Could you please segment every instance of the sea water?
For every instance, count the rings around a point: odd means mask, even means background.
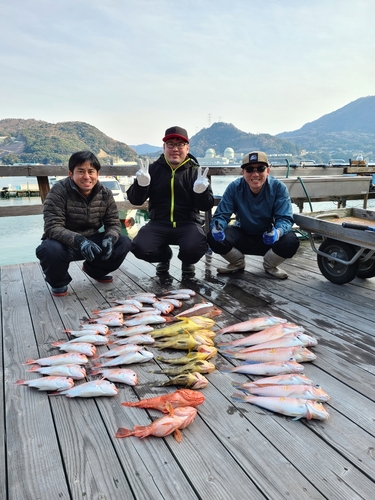
[[[38,261],[35,255],[35,248],[40,244],[43,231],[43,215],[31,215],[29,216],[0,217],[0,266]],[[26,206],[34,204],[41,204],[41,199],[38,197],[29,197],[15,198],[7,199],[0,199],[0,210],[2,206]],[[24,177],[5,177],[0,179],[0,190],[5,186],[14,187],[21,184],[32,184],[37,183],[36,178]],[[227,185],[237,177],[227,176],[219,177],[215,175],[212,179],[212,184],[213,190],[216,195],[222,195]],[[337,208],[337,203],[331,202],[314,203],[312,205],[314,211],[326,210]],[[347,202],[347,207],[354,207],[363,208],[363,200],[353,200]],[[375,199],[368,200],[368,209],[375,209]],[[304,203],[304,211],[309,213],[310,209],[309,203]],[[293,212],[298,213],[298,207],[293,203]]]

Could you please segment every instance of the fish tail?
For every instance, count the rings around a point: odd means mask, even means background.
[[[240,393],[233,393],[231,397],[231,398],[233,401],[242,402],[246,401],[246,396]]]
[[[24,365],[36,364],[37,362],[36,360],[28,358],[23,364]]]
[[[35,363],[35,365],[31,367],[32,368],[25,370],[28,372],[35,372],[40,368],[38,364],[37,366]]]
[[[16,385],[24,385],[26,381],[24,379],[20,379],[16,381],[15,384]]]
[[[134,431],[130,429],[120,427],[116,432],[115,437],[119,438],[123,438],[134,435]]]

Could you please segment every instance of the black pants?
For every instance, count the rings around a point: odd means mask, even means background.
[[[50,239],[46,239],[36,248],[36,255],[39,260],[44,273],[46,281],[55,289],[69,284],[72,279],[68,272],[70,262],[75,261],[83,260],[80,250],[66,246],[56,240]],[[84,265],[86,273],[93,278],[100,278],[117,269],[124,260],[132,245],[131,240],[126,236],[122,235],[114,246],[112,256],[107,260],[102,260],[100,254],[91,262],[85,261]],[[89,239],[100,246],[105,233],[101,233],[90,238]]]
[[[236,248],[244,254],[264,256],[263,255],[271,248],[278,256],[286,259],[294,256],[298,249],[299,245],[299,241],[294,232],[290,232],[284,235],[272,245],[267,245],[263,243],[262,235],[250,235],[244,232],[240,227],[234,226],[228,226],[225,230],[225,240],[221,242],[217,242],[213,237],[211,231],[207,236],[208,244],[214,252],[224,256],[234,247]]]
[[[193,264],[199,261],[208,249],[206,236],[201,226],[194,222],[187,222],[173,227],[169,224],[155,221],[150,221],[140,229],[136,237],[134,238],[132,251],[137,258],[150,262],[167,262],[172,256],[172,251],[169,245],[179,245],[178,259],[187,264]]]

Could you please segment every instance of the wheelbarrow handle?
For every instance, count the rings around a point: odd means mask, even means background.
[[[347,222],[344,222],[343,221],[342,226],[346,228],[353,229],[368,231],[375,231],[375,226],[366,226],[364,225],[351,223]]]

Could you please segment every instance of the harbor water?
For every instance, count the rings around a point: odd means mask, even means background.
[[[43,215],[29,215],[31,216],[0,217],[0,235],[1,241],[0,266],[38,261],[35,255],[35,248],[40,244],[43,231]],[[0,208],[3,206],[27,206],[33,204],[40,204],[42,200],[38,197],[25,197],[19,198],[13,197],[8,199],[0,199]],[[37,182],[35,178],[8,177],[0,178],[0,190],[5,186],[15,186],[29,183],[33,184]],[[215,176],[212,181],[213,190],[216,195],[222,195],[227,185],[237,177],[226,176],[221,177]],[[143,211],[133,210],[129,212],[130,219],[135,219],[135,227],[129,228],[127,230],[130,237],[134,236],[139,228],[147,219]],[[313,203],[313,210],[315,211],[332,209],[337,207],[337,204],[333,202],[324,202],[320,203]],[[355,207],[362,208],[364,203],[360,200],[346,202],[348,207]],[[368,209],[375,209],[375,198],[368,202]],[[304,203],[304,211],[309,212],[310,208],[308,203]],[[298,214],[298,207],[293,203],[293,211]]]

